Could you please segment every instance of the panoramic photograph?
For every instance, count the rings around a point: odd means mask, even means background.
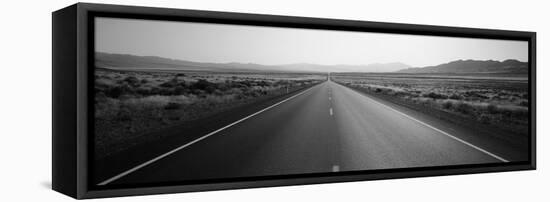
[[[529,161],[529,64],[528,41],[523,41],[362,32],[150,20],[97,17],[95,21],[94,114],[92,181],[98,186],[185,182],[256,177],[468,165]]]

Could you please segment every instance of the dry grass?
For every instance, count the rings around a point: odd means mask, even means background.
[[[266,97],[281,95],[291,91],[309,86],[322,81],[327,78],[318,75],[292,74],[208,73],[193,72],[187,73],[137,72],[124,72],[99,69],[95,73],[95,122],[96,156],[100,158],[124,147],[130,147],[124,142],[131,142],[147,132],[183,122],[199,119]]]
[[[496,79],[486,78],[482,79],[476,78],[440,78],[432,76],[428,77],[424,77],[400,75],[363,75],[359,76],[339,75],[332,78],[335,81],[348,86],[361,89],[371,93],[389,95],[405,101],[438,110],[442,110],[482,122],[486,124],[501,125],[505,125],[514,127],[525,128],[528,123],[528,105],[529,105],[527,84],[526,80],[511,79],[502,78]]]

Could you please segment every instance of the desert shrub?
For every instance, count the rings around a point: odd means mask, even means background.
[[[463,97],[457,94],[451,94],[453,95],[449,96],[449,99],[462,100],[463,98]]]
[[[102,103],[106,102],[107,96],[102,92],[96,92],[94,98],[94,102],[95,104]]]
[[[507,105],[509,106],[501,106],[499,109],[499,113],[510,118],[515,119],[526,119],[528,116],[528,108],[524,107],[513,106]]]
[[[134,116],[135,110],[130,109],[131,107],[127,105],[122,105],[119,110],[118,110],[116,115],[114,118],[114,120],[119,121],[131,121]]]
[[[170,80],[165,82],[159,85],[162,87],[167,88],[172,88],[178,85],[178,81],[176,79],[172,79]]]
[[[249,87],[245,85],[240,82],[232,82],[230,86],[232,88],[246,88]]]
[[[244,98],[249,97],[255,97],[255,91],[254,91],[250,89],[246,89],[243,94],[243,95],[247,96]]]
[[[214,90],[213,94],[219,96],[223,95],[223,92],[219,89],[215,89],[217,90]]]
[[[252,82],[247,80],[243,81],[240,81],[239,84],[240,84],[244,87],[250,87]]]
[[[421,98],[413,98],[412,100],[414,103],[427,106],[428,105],[432,105],[432,101],[433,102],[431,99],[427,98],[419,97]]]
[[[133,76],[129,76],[125,78],[124,81],[130,85],[133,86],[139,86],[140,82],[140,80]]]
[[[390,93],[388,94],[400,97],[405,97],[410,95],[410,93],[403,91],[396,91],[390,90]]]
[[[115,85],[116,85],[114,81],[106,78],[99,78],[97,79],[96,79],[94,83],[95,83],[95,87],[103,89],[113,87]]]
[[[378,88],[376,88],[375,91],[377,93],[381,93],[382,91],[382,89]]]
[[[116,113],[111,119],[118,121],[132,121],[150,119],[156,119],[164,117],[161,109],[170,102],[170,97],[164,96],[160,96],[156,95],[154,96],[150,96],[139,98],[131,98],[117,102],[119,107],[112,110]]]
[[[163,108],[167,110],[171,110],[180,109],[182,106],[182,104],[173,102],[170,102]]]
[[[119,100],[106,97],[103,99],[96,99],[95,111],[94,116],[97,118],[99,118],[114,117],[119,108]]]
[[[155,95],[160,94],[161,88],[156,87],[152,87],[154,88],[151,88],[150,93],[151,95]]]
[[[197,89],[205,91],[209,93],[212,93],[216,88],[217,87],[215,83],[210,82],[204,79],[199,79],[198,81],[191,85],[192,90],[193,89]]]
[[[263,86],[261,87],[268,86],[269,86],[269,83],[265,81],[261,80],[263,81],[260,81],[256,84],[259,86]]]
[[[453,102],[452,102],[448,100],[446,102],[445,100],[442,104],[442,108],[445,109],[451,109],[453,106]]]
[[[217,90],[224,91],[226,91],[230,89],[230,84],[226,83],[228,82],[224,82],[222,83],[218,83],[217,86]]]
[[[232,88],[228,90],[227,93],[232,94],[242,94],[243,91],[239,88]]]
[[[424,97],[426,97],[434,99],[445,99],[449,98],[445,95],[440,94],[432,92],[429,93],[424,95]]]
[[[465,91],[465,95],[469,98],[476,99],[488,99],[490,98],[477,92],[472,91],[468,91],[466,93]]]
[[[192,88],[191,93],[198,96],[203,96],[207,93],[203,90],[197,89],[193,89]]]
[[[176,88],[160,88],[158,94],[166,96],[174,95],[175,94],[174,89]]]
[[[497,105],[496,105],[492,103],[488,105],[487,105],[486,109],[488,113],[493,114],[498,113],[498,109]]]
[[[460,102],[455,105],[455,110],[458,112],[465,114],[469,114],[473,112],[473,107],[470,105],[464,102]]]
[[[146,87],[139,87],[134,91],[137,93],[141,95],[151,95],[152,88]]]
[[[232,96],[222,96],[208,95],[204,98],[204,102],[209,104],[210,105],[216,104],[225,103],[229,101],[231,101]]]
[[[135,98],[137,97],[131,94],[123,94],[121,95],[120,95],[118,99],[124,101],[122,100],[126,100]]]
[[[129,101],[127,102],[132,103],[135,105],[142,105],[151,108],[158,108],[167,104],[171,101],[171,97],[167,96],[164,96],[155,95],[151,96],[144,97],[140,98],[137,98]]]
[[[178,81],[178,82],[177,86],[186,87],[188,87],[188,85],[186,81],[182,80],[183,81]]]
[[[483,113],[477,117],[478,121],[479,121],[483,123],[487,124],[491,122],[491,115],[489,115],[487,114]]]
[[[236,94],[236,97],[234,97],[238,100],[241,100],[246,98],[247,96],[241,93],[240,94]]]
[[[115,86],[113,87],[112,87],[104,91],[105,95],[112,98],[118,98],[123,92],[122,88],[119,86]]]
[[[112,98],[118,98],[123,95],[131,95],[135,93],[135,91],[129,86],[125,84],[117,86],[115,86],[104,91],[105,95]]]
[[[181,95],[187,93],[188,93],[188,89],[185,89],[187,88],[180,86],[178,86],[174,88],[173,93],[175,95]]]

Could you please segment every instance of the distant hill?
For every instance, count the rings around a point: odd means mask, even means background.
[[[395,72],[402,73],[509,73],[524,74],[528,73],[528,63],[515,60],[507,60],[500,62],[501,61],[488,60],[484,61],[480,60],[458,60],[443,64],[432,66],[416,68],[409,68],[397,71]]]
[[[368,65],[366,69],[371,70],[368,72],[392,72],[404,69],[411,68],[409,65],[397,62],[393,62],[395,63],[376,63]]]
[[[296,64],[281,65],[280,67],[284,69],[298,69],[306,71],[311,71],[334,72],[391,72],[396,71],[401,69],[410,68],[408,65],[400,63],[384,63],[386,64],[379,63],[375,63],[367,65],[324,65],[304,63],[298,63]]]
[[[366,65],[321,65],[317,64],[301,63],[282,65],[264,65],[249,63],[205,63],[181,60],[171,59],[153,56],[139,56],[124,54],[116,54],[96,52],[96,66],[100,68],[138,70],[189,70],[212,71],[262,71],[307,72],[391,72],[411,67],[402,63],[384,63],[386,64],[377,63]]]
[[[252,64],[230,63],[223,64],[219,63],[205,63],[171,59],[153,56],[139,56],[124,54],[115,54],[96,52],[96,66],[100,68],[120,69],[149,70],[191,70],[214,71],[239,71],[262,70],[271,70],[275,71],[278,70],[276,66],[271,66]]]

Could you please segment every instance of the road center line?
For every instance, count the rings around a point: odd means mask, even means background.
[[[450,134],[435,127],[423,122],[408,115],[395,109],[380,102],[375,100],[374,99],[364,95],[361,96],[363,96],[384,107],[410,119],[427,127],[436,131],[453,139],[464,144],[484,153],[503,162],[509,162],[509,161],[497,155],[492,153],[472,144]],[[361,95],[360,93],[356,92],[355,90],[349,89],[350,90]],[[346,88],[348,87],[342,86]]]
[[[287,101],[303,94],[314,88],[314,86],[306,90],[283,100],[270,106],[241,119],[223,127],[207,134],[190,142],[185,144],[170,151],[145,162],[134,167],[117,175],[97,184],[100,186],[105,185],[114,181],[129,174],[146,166],[161,159],[166,157],[178,151],[209,137],[232,126],[244,121],[254,116],[270,109],[283,103]]]
[[[340,170],[340,169],[339,165],[333,165],[332,168],[332,172],[339,172]]]
[[[330,108],[329,113],[332,117],[333,114],[333,110],[334,109]]]

